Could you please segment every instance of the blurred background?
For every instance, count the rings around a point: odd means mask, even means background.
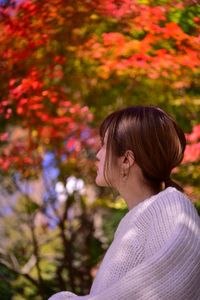
[[[161,107],[173,116],[184,130],[187,141],[185,156],[181,166],[173,171],[173,179],[180,183],[199,211],[200,205],[200,19],[200,4],[194,0],[174,1],[162,0],[23,0],[10,1],[0,0],[0,300],[22,300],[27,299],[44,300],[57,291],[68,290],[81,295],[88,293],[99,264],[113,237],[114,232],[121,218],[127,211],[125,201],[108,189],[95,186],[95,154],[99,146],[98,127],[103,118],[112,111],[129,105],[142,104],[152,104]]]

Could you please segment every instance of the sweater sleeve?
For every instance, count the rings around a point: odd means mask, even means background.
[[[151,234],[146,243],[149,247],[151,254],[140,264],[126,273],[122,278],[105,290],[97,294],[82,296],[73,295],[70,299],[68,292],[62,294],[59,293],[48,300],[65,300],[69,299],[76,300],[82,299],[93,300],[167,300],[175,300],[179,299],[190,300],[200,300],[200,243],[199,220],[190,206],[188,213],[183,213],[179,218],[177,215],[177,221],[175,226],[166,227],[166,216],[161,213],[157,215],[156,222],[152,223]],[[166,212],[169,214],[171,208]],[[156,208],[155,213],[159,213]],[[174,219],[175,215],[171,217]],[[155,243],[158,239],[160,241]],[[61,298],[59,294],[63,296]],[[166,234],[167,229],[168,233]]]

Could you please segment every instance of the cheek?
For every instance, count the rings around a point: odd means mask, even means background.
[[[105,172],[107,177],[109,181],[112,185],[112,186],[116,186],[117,183],[119,179],[119,172],[118,167],[115,161],[112,161],[109,165],[108,163],[108,167],[106,167]]]
[[[115,165],[111,170],[110,172],[110,176],[112,180],[113,185],[116,187],[117,187],[120,177],[120,174],[118,169]]]

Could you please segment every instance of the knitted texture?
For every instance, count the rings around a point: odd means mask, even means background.
[[[121,220],[114,235],[114,239],[107,251],[91,287],[90,294],[85,296],[78,296],[70,292],[62,292],[54,295],[48,300],[65,300],[69,299],[74,300],[82,299],[93,300],[200,300],[200,219],[191,201],[182,193],[171,187],[170,187],[143,201],[129,211]]]

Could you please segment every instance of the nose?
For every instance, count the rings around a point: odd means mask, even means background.
[[[100,159],[100,158],[99,154],[101,149],[98,149],[96,155],[96,157],[99,161]]]

